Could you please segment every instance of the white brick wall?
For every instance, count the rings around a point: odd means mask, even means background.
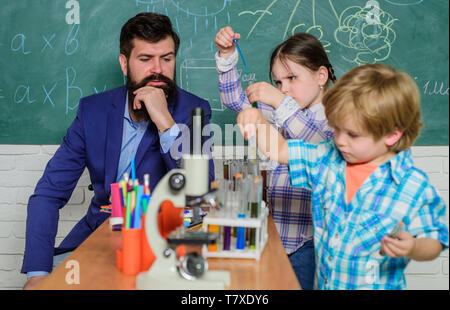
[[[58,147],[57,145],[0,145],[0,289],[20,289],[26,281],[26,276],[19,273],[22,263],[25,240],[25,232],[26,210],[29,196],[33,193],[35,185],[41,176],[46,164]],[[411,262],[406,271],[408,289],[449,289],[449,256],[447,250],[436,259],[429,262]],[[413,155],[416,165],[428,173],[432,183],[439,191],[449,206],[449,149],[447,145],[443,147],[413,147]],[[85,170],[67,206],[60,211],[60,220],[56,243],[58,244],[76,223],[85,213],[93,193],[86,188],[91,183]],[[227,147],[224,152],[221,148],[214,151],[215,156],[221,154],[227,158],[232,157],[232,148]],[[216,160],[216,176],[222,175],[220,160]],[[239,147],[238,154],[244,154],[243,150]],[[447,226],[448,224],[448,207],[447,209]]]
[[[40,178],[47,163],[57,149],[58,145],[0,145],[0,289],[20,289],[26,281],[26,276],[20,273],[22,263],[25,241],[25,226],[28,198],[33,193],[36,183]],[[89,176],[85,170],[67,206],[60,211],[60,220],[57,235],[56,243],[59,244],[72,228],[85,213],[93,194],[86,188],[90,183]]]

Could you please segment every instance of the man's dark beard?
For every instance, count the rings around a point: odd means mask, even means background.
[[[154,87],[159,88],[163,90],[165,94],[168,104],[170,103],[175,94],[176,88],[176,83],[169,78],[161,74],[153,74],[142,80],[141,82],[137,83],[131,80],[130,75],[127,76],[127,83],[126,85],[128,93],[128,102],[131,108],[134,112],[136,116],[140,118],[145,115],[146,120],[150,118],[149,114],[144,104],[145,103],[141,103],[141,109],[133,109],[133,104],[135,97],[133,92],[147,85],[151,81],[160,81],[165,83],[166,85],[151,86]]]

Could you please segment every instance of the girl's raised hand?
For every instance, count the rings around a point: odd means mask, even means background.
[[[229,56],[234,52],[235,46],[233,40],[235,37],[238,41],[240,38],[240,34],[238,33],[234,33],[234,32],[230,26],[226,26],[226,27],[220,29],[218,33],[216,34],[215,41],[214,39],[215,44],[219,50],[219,53],[220,57],[225,58]]]

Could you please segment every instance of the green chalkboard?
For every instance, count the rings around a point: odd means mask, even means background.
[[[326,49],[338,77],[354,66],[376,62],[389,64],[406,71],[415,78],[421,93],[425,127],[415,145],[449,145],[449,1],[445,0],[333,0],[119,0],[58,0],[1,0],[0,55],[0,144],[59,144],[75,115],[79,98],[125,84],[118,62],[120,28],[129,18],[142,11],[158,12],[169,16],[182,41],[177,60],[177,83],[183,88],[208,100],[213,108],[212,122],[220,124],[222,129],[228,124],[234,124],[236,115],[220,103],[214,58],[215,48],[213,41],[218,29],[230,24],[241,36],[240,46],[246,58],[249,74],[240,66],[244,87],[251,81],[269,81],[269,57],[274,47],[295,32],[309,32],[319,37]],[[78,17],[74,14],[77,4],[80,8]],[[224,141],[229,145],[233,141],[228,138]]]

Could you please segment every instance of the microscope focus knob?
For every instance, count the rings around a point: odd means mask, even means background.
[[[188,280],[192,280],[201,276],[208,270],[208,264],[206,260],[200,254],[193,252],[195,253],[190,253],[180,258],[180,264],[178,267],[179,272],[182,277]]]
[[[172,190],[180,190],[184,187],[185,183],[185,177],[183,174],[179,173],[175,173],[169,177],[169,184]]]

